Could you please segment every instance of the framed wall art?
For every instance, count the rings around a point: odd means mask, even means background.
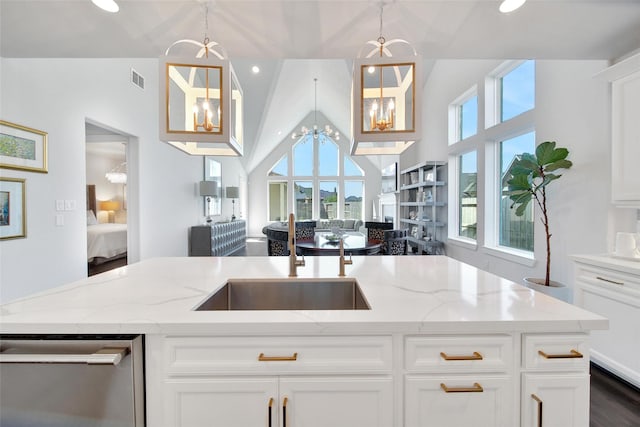
[[[20,238],[26,237],[26,215],[25,192],[25,179],[0,177],[0,240]]]
[[[24,170],[33,172],[48,173],[47,133],[39,130],[1,120],[0,121],[0,168]]]

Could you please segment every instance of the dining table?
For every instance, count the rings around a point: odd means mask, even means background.
[[[366,235],[360,232],[345,232],[341,233],[325,232],[315,232],[313,241],[300,241],[296,242],[296,247],[300,254],[310,256],[338,256],[340,249],[340,241],[342,239],[345,255],[371,255],[380,253],[381,249],[381,242],[373,240],[369,240]]]

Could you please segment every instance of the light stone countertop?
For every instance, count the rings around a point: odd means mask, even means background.
[[[578,332],[608,328],[608,319],[534,291],[492,274],[444,256],[353,256],[353,265],[346,265],[346,276],[356,278],[372,310],[228,311],[192,311],[204,300],[232,278],[288,278],[288,257],[192,257],[154,258],[59,287],[0,306],[0,333],[9,334],[32,333],[83,334],[131,333],[196,335],[205,334],[230,335],[289,335],[304,334],[319,335],[342,334],[420,333]],[[339,257],[306,257],[306,266],[297,268],[299,278],[337,278]]]

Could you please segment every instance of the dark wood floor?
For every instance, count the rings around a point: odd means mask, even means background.
[[[640,390],[635,388],[613,376],[592,363],[591,368],[590,427],[640,427]]]

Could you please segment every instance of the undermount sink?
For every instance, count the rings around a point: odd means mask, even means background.
[[[195,310],[199,311],[220,310],[366,310],[370,308],[356,280],[352,279],[337,279],[236,279],[230,280],[219,290],[200,304]]]

